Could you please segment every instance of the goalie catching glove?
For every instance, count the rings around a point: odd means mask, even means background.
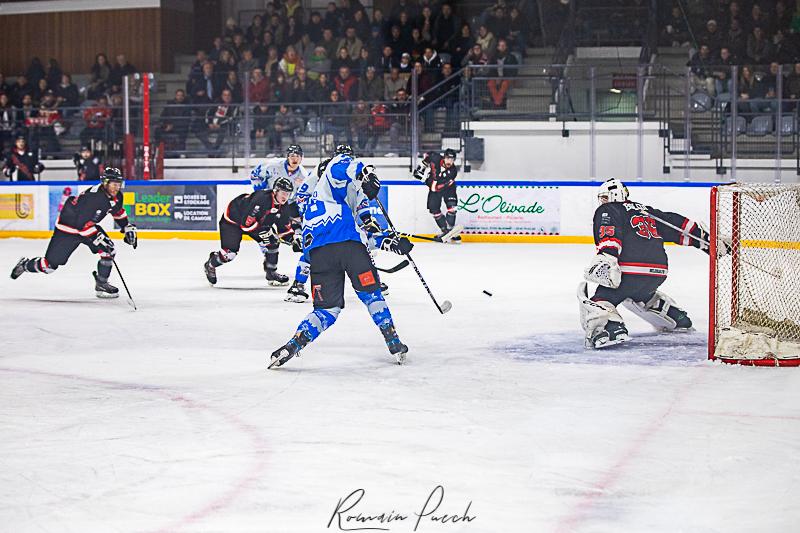
[[[383,250],[392,252],[401,255],[407,255],[413,248],[413,243],[405,236],[392,231],[389,231],[381,243],[380,248]]]
[[[588,281],[610,288],[618,288],[621,282],[622,273],[619,266],[617,258],[609,254],[601,253],[595,256],[590,265],[584,270],[584,278]]]
[[[124,238],[124,242],[129,245],[136,249],[138,245],[138,236],[137,229],[135,225],[128,223],[122,231]]]

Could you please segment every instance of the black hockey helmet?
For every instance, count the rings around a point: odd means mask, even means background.
[[[346,155],[350,157],[354,157],[354,152],[351,146],[346,144],[339,144],[335,150],[334,155]]]
[[[446,148],[448,149],[445,149],[442,155],[446,158],[451,158],[455,160],[456,159],[457,153],[455,150],[451,148]]]
[[[82,145],[79,150],[79,152],[83,152],[86,151],[90,152],[92,151],[89,145]]]
[[[303,150],[301,146],[296,144],[291,144],[287,149],[286,153],[287,159],[289,155],[295,154],[300,156],[303,157]]]
[[[113,181],[115,182],[124,183],[124,178],[121,171],[115,167],[107,167],[104,171],[101,177],[101,182],[109,182]]]
[[[287,178],[282,176],[277,178],[274,182],[272,187],[273,191],[283,191],[287,192],[291,194],[294,189],[292,182]]]

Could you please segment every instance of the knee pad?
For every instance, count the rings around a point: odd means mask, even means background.
[[[225,249],[223,249],[218,252],[218,256],[220,260],[224,263],[230,262],[237,256],[237,252]]]
[[[583,330],[590,336],[599,330],[603,329],[608,322],[617,322],[624,323],[615,306],[609,302],[605,301],[594,301],[588,298],[588,287],[586,282],[581,282],[578,287],[578,296],[580,315],[580,320]]]
[[[635,302],[628,299],[623,304],[628,309],[658,329],[663,329],[669,331],[677,329],[688,329],[692,327],[692,323],[686,312],[678,307],[673,299],[663,293],[656,291],[649,301],[644,303],[640,302]]]

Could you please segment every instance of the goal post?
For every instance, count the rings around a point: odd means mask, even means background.
[[[709,304],[709,358],[729,363],[763,366],[800,366],[800,185],[752,184],[729,184],[713,187],[711,193]]]

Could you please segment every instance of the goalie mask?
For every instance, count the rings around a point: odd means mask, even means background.
[[[628,188],[619,179],[611,177],[600,186],[597,197],[600,204],[616,202],[623,202],[628,200],[629,194]]]

